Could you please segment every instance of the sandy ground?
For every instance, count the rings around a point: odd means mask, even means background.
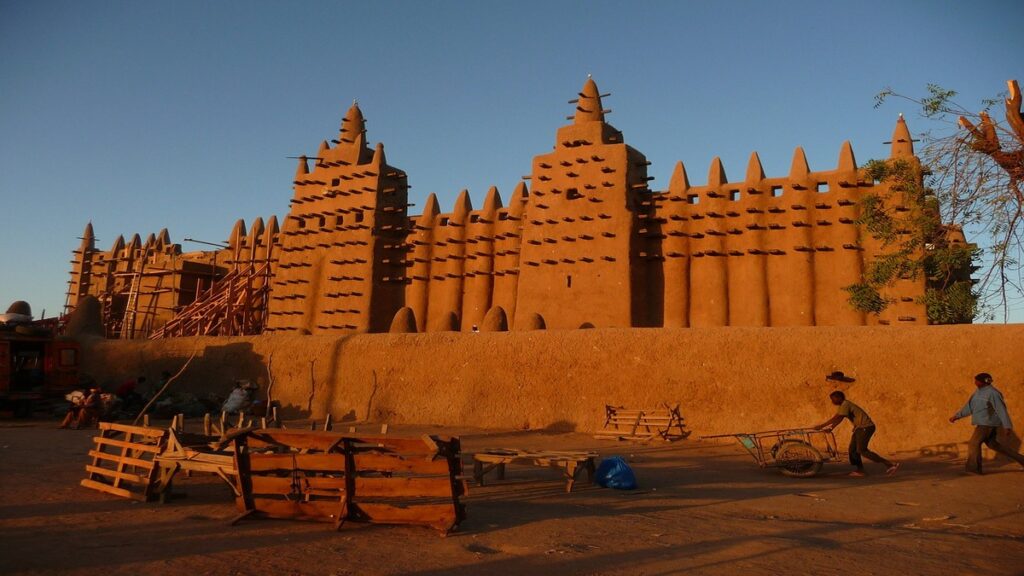
[[[466,453],[486,447],[593,449],[630,458],[642,488],[627,493],[583,485],[568,495],[552,470],[511,467],[506,481],[473,488],[467,498],[468,518],[456,532],[443,539],[427,528],[347,524],[337,533],[324,524],[253,519],[228,527],[235,510],[226,486],[205,475],[176,481],[176,490],[186,494],[166,504],[132,503],[79,487],[92,431],[57,431],[51,422],[0,423],[0,573],[9,574],[402,574],[729,574],[1024,574],[1024,471],[1015,465],[996,462],[983,477],[963,475],[962,462],[948,457],[921,458],[917,452],[894,456],[905,463],[897,476],[887,479],[876,466],[868,479],[848,479],[846,465],[828,465],[817,478],[802,480],[759,469],[737,445],[689,439],[670,445],[634,445],[595,440],[584,434],[458,430]],[[392,433],[442,430],[392,427]]]

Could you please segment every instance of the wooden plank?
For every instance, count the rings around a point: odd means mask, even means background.
[[[344,510],[344,503],[340,501],[317,500],[305,502],[291,501],[262,498],[253,498],[256,511],[270,518],[285,519],[295,519],[337,522],[339,514]]]
[[[377,503],[361,503],[351,502],[349,505],[350,513],[374,523],[407,524],[415,524],[432,526],[440,530],[448,530],[456,524],[457,520],[455,504],[428,504],[405,507],[399,507],[387,504]]]
[[[452,497],[452,482],[449,476],[431,478],[411,477],[382,477],[378,478],[358,477],[354,478],[353,500],[357,501],[365,497],[406,497],[410,498],[423,497]]]
[[[141,444],[103,437],[94,437],[93,440],[98,446],[111,446],[155,453],[160,452],[161,448],[159,445]]]
[[[79,482],[81,486],[118,496],[133,499],[137,499],[136,495],[128,490],[114,487],[104,483],[88,479],[84,479]]]
[[[144,484],[148,482],[147,478],[140,475],[120,470],[116,470],[88,465],[86,465],[86,471],[93,473],[117,479],[124,480],[138,484]]]
[[[343,478],[311,477],[280,477],[253,475],[251,478],[252,494],[286,494],[301,493],[311,490],[330,490],[344,491],[347,481]]]
[[[99,426],[101,430],[109,430],[141,435],[156,438],[162,437],[167,431],[163,429],[152,428],[105,422],[100,422]]]
[[[281,454],[268,454],[250,453],[249,460],[252,472],[264,472],[276,470],[292,470],[296,469],[315,472],[335,472],[344,473],[346,465],[346,457],[342,454],[299,454],[295,453]]]
[[[93,450],[89,450],[88,455],[96,459],[108,461],[114,461],[118,462],[122,461],[133,466],[151,469],[154,465],[152,461],[142,460],[137,458],[133,458],[129,456],[122,456],[105,452]],[[96,465],[99,463],[93,463]]]
[[[405,472],[423,475],[438,475],[449,474],[450,468],[448,461],[444,459],[429,460],[423,459],[410,459],[395,455],[364,452],[354,454],[354,464],[357,471],[362,472],[368,471],[385,472]]]

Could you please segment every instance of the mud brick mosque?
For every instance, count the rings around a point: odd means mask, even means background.
[[[204,334],[410,332],[646,327],[862,325],[869,324],[925,324],[924,279],[901,279],[884,294],[895,302],[879,315],[857,312],[842,287],[860,282],[866,262],[883,248],[858,223],[862,196],[875,194],[908,218],[922,207],[898,205],[902,197],[859,171],[849,142],[843,144],[834,170],[811,171],[802,148],[796,148],[788,176],[766,178],[757,153],[751,155],[743,179],[730,181],[719,158],[712,162],[704,185],[693,185],[681,161],[675,167],[667,190],[650,190],[646,156],[625,143],[623,133],[606,122],[601,93],[590,78],[579,93],[571,123],[556,130],[554,150],[534,157],[530,175],[503,200],[492,186],[477,210],[464,190],[446,213],[431,193],[419,215],[409,215],[408,174],[388,162],[382,144],[370,147],[361,110],[354,103],[343,119],[337,139],[321,142],[316,156],[299,158],[289,212],[282,222],[257,218],[250,228],[239,219],[223,249],[183,253],[164,230],[145,239],[118,237],[109,251],[98,250],[90,224],[74,257],[67,303],[69,311],[88,295],[98,299],[107,336],[127,338]],[[921,172],[909,131],[901,116],[891,138],[891,158],[907,160]]]

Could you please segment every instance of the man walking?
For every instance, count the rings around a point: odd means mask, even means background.
[[[971,473],[982,475],[982,456],[981,447],[983,443],[993,450],[1014,460],[1024,467],[1024,456],[999,443],[998,436],[1000,427],[1011,431],[1012,426],[1002,394],[992,385],[993,379],[989,373],[980,373],[975,376],[974,384],[977,388],[968,401],[966,405],[950,418],[951,423],[970,415],[975,429],[968,443],[968,455],[965,469]]]
[[[849,475],[853,477],[865,477],[862,457],[886,465],[886,474],[891,475],[897,471],[899,464],[886,459],[869,449],[868,445],[876,429],[874,422],[861,407],[846,399],[845,394],[837,390],[830,394],[830,401],[838,407],[835,416],[825,422],[814,427],[817,430],[831,430],[841,423],[844,418],[849,419],[854,428],[848,450],[850,463],[857,468]]]

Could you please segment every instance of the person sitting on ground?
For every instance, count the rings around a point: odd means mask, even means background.
[[[76,421],[83,404],[86,397],[86,394],[79,390],[75,390],[64,397],[71,403],[59,428],[64,429],[68,428],[72,423]]]
[[[848,450],[850,462],[856,469],[849,474],[853,477],[865,477],[865,472],[862,457],[885,465],[887,474],[892,475],[898,470],[899,463],[888,460],[869,449],[868,445],[876,429],[874,422],[861,407],[846,399],[845,394],[838,390],[832,392],[829,397],[832,403],[838,407],[835,415],[825,422],[813,427],[816,430],[832,430],[845,418],[849,419],[854,428]]]
[[[998,441],[999,429],[1012,430],[1012,426],[1002,393],[992,385],[993,379],[989,373],[978,373],[973,380],[977,389],[962,408],[948,420],[952,423],[970,414],[975,429],[968,443],[968,455],[966,463],[967,472],[980,475],[982,471],[982,444],[1024,466],[1024,456],[1010,449]]]
[[[99,387],[94,387],[89,390],[89,394],[84,397],[84,399],[72,398],[72,406],[68,411],[60,428],[66,428],[70,427],[76,430],[88,425],[98,420],[102,405],[102,399]]]

